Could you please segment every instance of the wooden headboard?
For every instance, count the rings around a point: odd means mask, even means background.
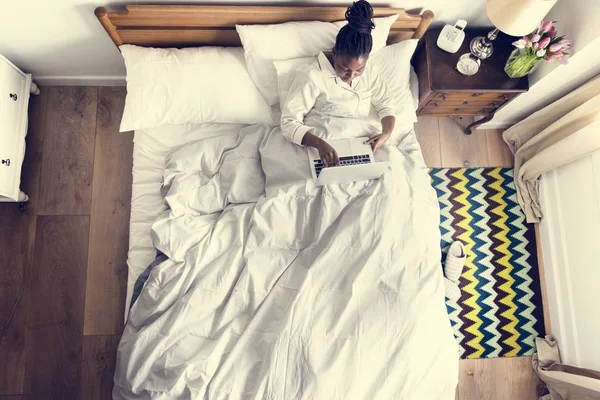
[[[186,47],[212,45],[217,46],[241,46],[240,40],[235,28],[235,24],[273,24],[291,21],[318,21],[331,22],[343,20],[347,7],[327,7],[249,6],[240,5],[232,6],[200,5],[127,5],[123,12],[108,12],[104,7],[97,7],[95,14],[115,45],[130,44],[157,47]],[[412,38],[421,38],[434,17],[434,13],[428,10],[421,15],[411,14],[400,8],[374,7],[374,17],[380,17],[399,14],[397,21],[393,23],[387,43],[393,43]]]

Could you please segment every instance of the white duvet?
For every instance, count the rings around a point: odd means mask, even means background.
[[[164,179],[164,195],[169,208],[153,225],[153,244],[166,258],[153,267],[140,295],[133,306],[119,347],[113,395],[115,399],[206,399],[259,400],[334,399],[434,400],[453,399],[458,377],[458,352],[445,307],[440,260],[439,206],[413,132],[405,136],[398,147],[387,146],[377,152],[376,157],[391,160],[391,170],[378,180],[317,187],[311,182],[305,150],[286,141],[278,128],[260,125],[192,143],[170,154]],[[365,129],[355,122],[328,130],[335,136],[353,136]]]

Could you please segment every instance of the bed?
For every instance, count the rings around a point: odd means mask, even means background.
[[[453,399],[458,375],[458,353],[444,306],[438,232],[420,229],[425,226],[438,228],[437,204],[411,123],[398,123],[392,139],[398,150],[383,151],[381,156],[396,163],[402,187],[390,179],[379,190],[360,184],[344,189],[326,189],[318,196],[314,187],[286,183],[306,181],[306,177],[283,173],[281,166],[269,162],[284,146],[270,128],[228,123],[181,123],[135,129],[132,202],[126,316],[136,298],[121,344],[113,396],[117,399],[151,398],[264,399]],[[343,19],[344,7],[152,6],[127,6],[125,12],[109,13],[100,7],[95,13],[116,45],[130,44],[157,47],[240,46],[235,24],[271,24],[289,21],[337,21]],[[374,17],[400,14],[389,33],[388,44],[422,36],[433,16],[430,12],[412,16],[401,9],[375,8]],[[288,221],[307,217],[320,195],[332,198],[330,214],[319,212],[330,224],[308,233]],[[388,216],[400,225],[369,222],[362,208],[388,206],[396,201],[405,202],[410,215]],[[245,165],[243,176],[221,171],[203,172],[196,164],[207,164],[209,160]],[[189,187],[181,183],[192,178],[197,184],[193,197],[217,199],[190,206]],[[334,259],[345,259],[349,277],[340,280],[340,271],[326,271]],[[418,98],[416,76],[411,70],[411,106],[415,110]],[[265,188],[255,192],[242,187],[259,180]],[[371,193],[378,202],[370,204],[363,194]],[[191,262],[188,255],[195,251],[204,254]],[[365,257],[367,247],[382,257]],[[352,206],[339,203],[339,199],[354,199]],[[204,239],[217,233],[228,239]],[[225,293],[214,289],[228,281]],[[407,238],[394,229],[404,225]],[[292,160],[298,155],[292,151],[283,157]],[[149,274],[159,285],[146,284]],[[411,249],[405,255],[393,254],[401,249]],[[288,206],[292,201],[304,202],[302,206]],[[175,279],[175,286],[160,286]],[[396,267],[394,272],[380,266]],[[370,239],[358,244],[366,234]],[[223,250],[229,246],[241,251]],[[223,226],[240,225],[232,230]],[[198,262],[208,258],[214,263]]]

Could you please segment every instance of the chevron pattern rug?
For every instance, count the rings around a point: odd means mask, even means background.
[[[462,295],[458,301],[447,300],[447,308],[460,349],[461,359],[524,356],[533,354],[535,337],[544,335],[543,320],[534,231],[533,226],[526,224],[524,215],[517,202],[512,168],[437,168],[429,170],[433,186],[437,193],[441,212],[442,258],[453,240],[461,240],[465,245],[468,258],[459,283]]]

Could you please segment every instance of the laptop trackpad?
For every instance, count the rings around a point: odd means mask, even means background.
[[[379,178],[389,167],[389,162],[378,162],[368,164],[350,165],[338,167],[329,167],[322,170],[316,182],[317,185],[324,185],[334,183],[342,183],[356,181],[361,181]]]

